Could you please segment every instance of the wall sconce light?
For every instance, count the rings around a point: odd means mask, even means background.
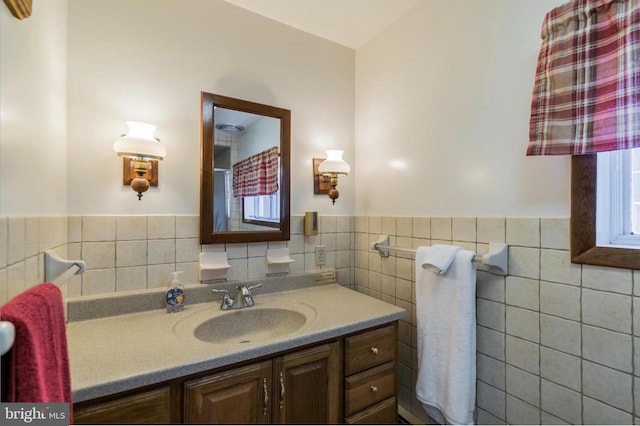
[[[130,184],[132,189],[138,193],[138,199],[141,200],[143,192],[147,191],[150,185],[157,186],[158,166],[158,160],[162,160],[166,155],[166,149],[154,135],[156,126],[150,124],[134,121],[127,121],[129,132],[114,142],[113,148],[117,155],[124,157],[123,182],[124,185]],[[131,164],[132,162],[135,176],[131,179]],[[148,180],[155,181],[155,185]]]
[[[334,205],[336,200],[339,196],[339,192],[336,188],[339,175],[347,175],[350,171],[350,166],[342,158],[343,150],[326,150],[327,159],[322,159],[314,158],[314,193],[318,194],[327,193]]]

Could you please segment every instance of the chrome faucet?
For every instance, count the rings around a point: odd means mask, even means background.
[[[242,286],[236,286],[237,292],[235,298],[232,299],[227,289],[213,289],[210,291],[217,293],[223,293],[223,300],[220,309],[224,310],[237,309],[253,306],[254,302],[252,295],[252,290],[262,286],[261,283],[250,287]]]

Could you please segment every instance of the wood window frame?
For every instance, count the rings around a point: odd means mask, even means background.
[[[596,246],[596,208],[597,186],[597,154],[589,154],[587,155],[576,155],[572,157],[571,176],[571,218],[570,222],[571,258],[572,263],[586,264],[631,269],[640,269],[640,249],[617,248]]]

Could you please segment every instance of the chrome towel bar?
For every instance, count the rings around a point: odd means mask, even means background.
[[[476,254],[473,259],[473,262],[480,263],[489,267],[489,272],[499,275],[507,275],[508,271],[508,245],[503,243],[489,243],[489,249],[488,253],[482,255]],[[404,253],[415,254],[417,250],[413,249],[389,246],[389,235],[380,235],[379,239],[371,244],[371,249],[379,252],[380,256],[385,257],[389,257],[389,251],[401,252]]]

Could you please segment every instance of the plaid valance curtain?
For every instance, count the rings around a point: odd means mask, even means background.
[[[539,54],[532,100],[530,123],[530,140],[526,155],[547,155],[584,154],[640,147],[640,0],[575,0],[547,12],[542,28],[542,46]]]
[[[279,160],[278,147],[275,146],[238,162],[233,165],[233,197],[240,197],[267,195],[271,195],[278,191],[278,180]]]

